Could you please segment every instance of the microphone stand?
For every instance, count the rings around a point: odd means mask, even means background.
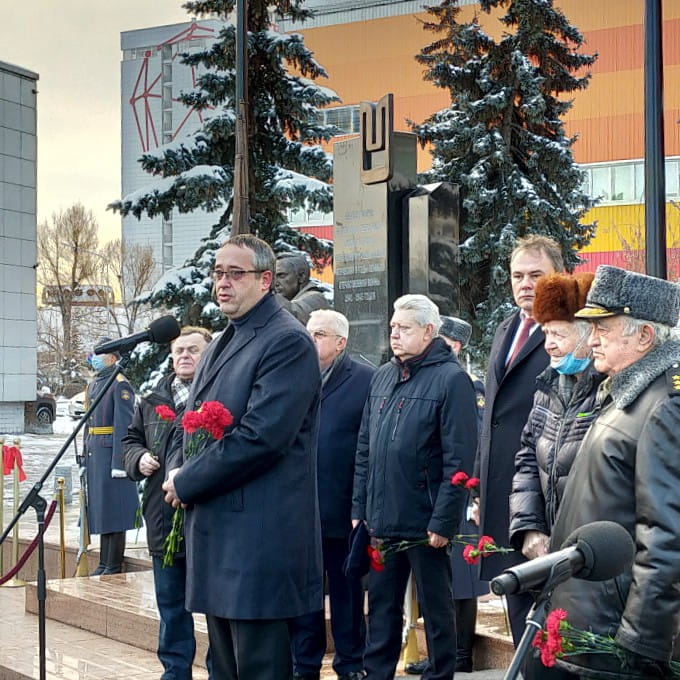
[[[542,629],[546,619],[546,607],[555,588],[572,576],[572,569],[569,558],[565,557],[553,565],[545,582],[527,616],[525,629],[516,650],[510,665],[505,674],[503,680],[514,680],[518,677],[525,658],[530,651],[536,633]]]
[[[60,450],[50,463],[41,477],[33,486],[19,507],[16,514],[10,522],[0,538],[0,546],[4,542],[21,517],[32,507],[35,509],[38,526],[38,557],[37,582],[38,617],[39,655],[39,680],[46,680],[46,637],[45,633],[46,625],[46,586],[47,582],[45,568],[44,541],[46,500],[39,494],[45,482],[75,438],[112,385],[116,378],[129,363],[131,355],[131,350],[121,355],[115,369],[109,377],[104,387],[92,402],[77,425]]]

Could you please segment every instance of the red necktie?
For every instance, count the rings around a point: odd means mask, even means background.
[[[535,323],[535,322],[532,318],[526,317],[524,319],[512,353],[505,367],[511,366],[516,359],[518,355],[530,336],[530,332]]]

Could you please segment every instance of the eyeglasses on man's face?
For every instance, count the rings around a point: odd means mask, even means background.
[[[211,276],[215,282],[219,282],[223,278],[228,281],[241,281],[247,273],[260,274],[265,270],[253,270],[231,269],[224,270],[218,269],[213,269],[211,272]]]
[[[342,337],[337,334],[322,330],[318,330],[316,331],[311,331],[310,334],[314,340],[321,340],[328,337]]]

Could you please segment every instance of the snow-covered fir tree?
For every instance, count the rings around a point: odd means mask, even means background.
[[[507,263],[516,238],[532,233],[548,235],[561,244],[565,262],[570,270],[580,261],[576,253],[593,236],[595,225],[580,221],[593,203],[583,191],[583,174],[573,160],[572,149],[575,138],[566,136],[562,119],[572,104],[572,95],[588,86],[588,68],[597,57],[580,53],[584,38],[551,0],[479,0],[482,12],[505,11],[499,19],[504,26],[503,36],[497,41],[482,29],[477,17],[466,23],[458,23],[458,0],[447,0],[427,9],[429,16],[423,27],[437,38],[415,58],[426,67],[425,78],[450,93],[451,105],[413,128],[423,145],[430,143],[434,163],[423,179],[429,182],[446,180],[461,185],[460,311],[474,325],[472,352],[477,358],[486,357],[496,326],[513,308]]]
[[[330,257],[331,244],[288,227],[285,211],[302,207],[330,212],[332,208],[332,158],[319,146],[336,132],[335,128],[319,123],[318,109],[338,100],[334,92],[314,82],[327,76],[298,33],[280,34],[271,23],[284,17],[299,23],[311,16],[311,11],[303,8],[304,0],[248,0],[248,112],[249,196],[252,231],[278,251],[297,248],[306,252],[316,261]],[[216,214],[210,234],[196,234],[197,251],[184,265],[165,274],[141,301],[171,311],[182,325],[200,325],[217,331],[226,323],[212,299],[209,272],[219,245],[228,235],[231,222],[234,172],[236,110],[235,103],[235,26],[225,24],[216,40],[203,51],[182,55],[182,63],[201,69],[195,90],[181,95],[184,105],[202,111],[205,122],[199,130],[141,156],[141,166],[155,178],[148,186],[110,205],[124,215],[170,216],[173,210],[185,213],[201,208]],[[236,10],[234,0],[194,0],[182,5],[193,17],[226,17]],[[146,348],[128,372],[138,384],[164,357],[167,348]]]

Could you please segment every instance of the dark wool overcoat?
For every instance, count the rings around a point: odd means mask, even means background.
[[[290,314],[282,309],[272,294],[267,294],[249,313],[231,324],[234,333],[225,348],[224,337],[216,338],[206,349],[192,384],[187,409],[197,409],[205,401],[217,400],[230,410],[235,421],[221,440],[210,440],[200,452],[187,459],[187,437],[184,444],[185,460],[174,481],[178,497],[189,506],[186,513],[187,609],[224,618],[245,620],[290,618],[322,609],[322,573],[320,528],[316,486],[316,461],[320,391],[320,371],[317,351],[306,329]]]
[[[328,538],[347,538],[351,529],[351,509],[355,454],[362,414],[374,368],[358,362],[345,353],[322,389],[320,422],[318,446],[318,488],[322,535]]]
[[[509,534],[509,499],[515,468],[515,456],[521,447],[521,434],[533,403],[536,377],[548,366],[549,358],[543,347],[544,335],[540,327],[532,333],[516,359],[506,372],[505,360],[520,320],[519,310],[499,325],[494,338],[489,356],[485,389],[485,408],[480,435],[476,469],[480,480],[480,535],[490,535],[499,546],[510,547]],[[481,560],[480,575],[485,580],[490,580],[504,569],[525,560],[519,552],[491,555]]]

